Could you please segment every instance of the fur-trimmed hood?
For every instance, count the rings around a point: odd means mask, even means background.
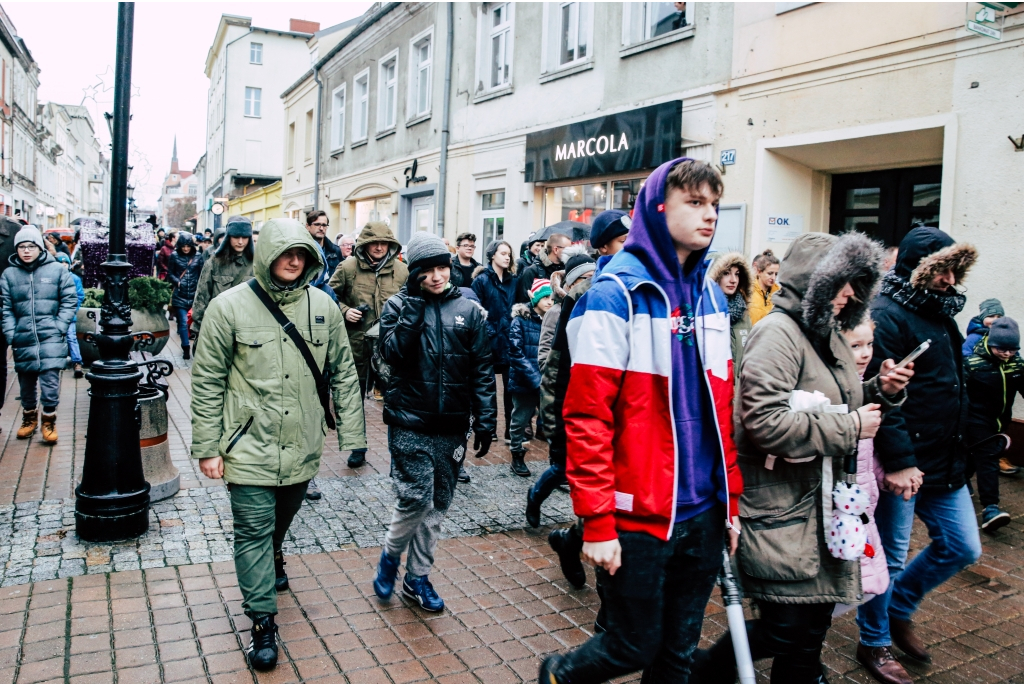
[[[524,303],[518,303],[512,306],[511,316],[514,318],[518,317],[527,319],[531,319],[535,314],[532,307],[528,304]]]
[[[850,329],[859,325],[878,289],[884,258],[882,247],[862,234],[852,232],[839,236],[817,233],[805,233],[793,242],[781,264],[779,278],[782,288],[773,298],[774,305],[799,321],[803,329],[813,336],[824,339],[837,329]],[[855,292],[837,318],[832,312],[832,301],[847,282]]]
[[[937,274],[952,270],[958,284],[962,282],[977,259],[977,250],[972,245],[956,242],[946,233],[934,227],[917,227],[910,231],[901,242],[897,262],[894,268],[895,274],[908,282],[916,289],[926,289]]]
[[[708,271],[708,276],[712,281],[716,282],[733,267],[738,267],[739,281],[738,292],[742,295],[745,301],[749,303],[752,292],[753,278],[745,256],[739,252],[731,252],[717,256]]]

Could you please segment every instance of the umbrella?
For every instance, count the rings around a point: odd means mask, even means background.
[[[566,235],[576,244],[590,239],[590,225],[576,221],[564,220],[541,229],[531,236],[530,241],[545,240],[552,235],[557,234]]]
[[[732,571],[728,549],[724,553],[723,567],[719,579],[722,591],[723,601],[726,607],[728,623],[733,646],[740,683],[756,683],[756,679],[748,639],[746,624],[743,612],[741,591]]]

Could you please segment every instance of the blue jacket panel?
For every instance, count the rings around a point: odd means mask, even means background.
[[[539,389],[541,379],[538,356],[539,344],[542,320],[529,305],[518,304],[513,307],[513,315],[509,335],[509,361],[510,365],[509,384],[509,393],[529,393]]]

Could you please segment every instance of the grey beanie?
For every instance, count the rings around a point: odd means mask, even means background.
[[[990,298],[985,300],[979,305],[980,319],[984,319],[990,316],[1005,316],[1005,311],[1000,301],[996,298]]]
[[[1019,327],[1016,321],[1011,318],[1005,316],[996,320],[989,328],[988,343],[989,347],[995,347],[1006,350],[1020,350],[1020,334]]]
[[[25,242],[30,242],[36,244],[44,253],[46,249],[41,233],[35,226],[29,225],[19,230],[15,238],[15,247]]]
[[[227,238],[236,237],[244,237],[251,238],[253,231],[252,223],[248,219],[241,217],[233,217],[227,224],[225,234]]]
[[[417,231],[406,246],[405,253],[410,269],[420,268],[427,269],[439,266],[451,266],[451,253],[441,238],[425,231]]]

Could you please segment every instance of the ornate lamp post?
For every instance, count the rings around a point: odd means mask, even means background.
[[[144,477],[140,450],[139,367],[129,356],[136,337],[130,331],[132,323],[128,295],[129,264],[125,250],[127,207],[128,155],[134,2],[120,2],[118,12],[112,145],[109,247],[108,260],[102,265],[105,273],[105,294],[100,316],[100,331],[93,338],[99,349],[101,359],[93,363],[86,376],[92,387],[82,482],[76,489],[76,528],[80,539],[97,542],[137,537],[148,530],[149,486]]]

